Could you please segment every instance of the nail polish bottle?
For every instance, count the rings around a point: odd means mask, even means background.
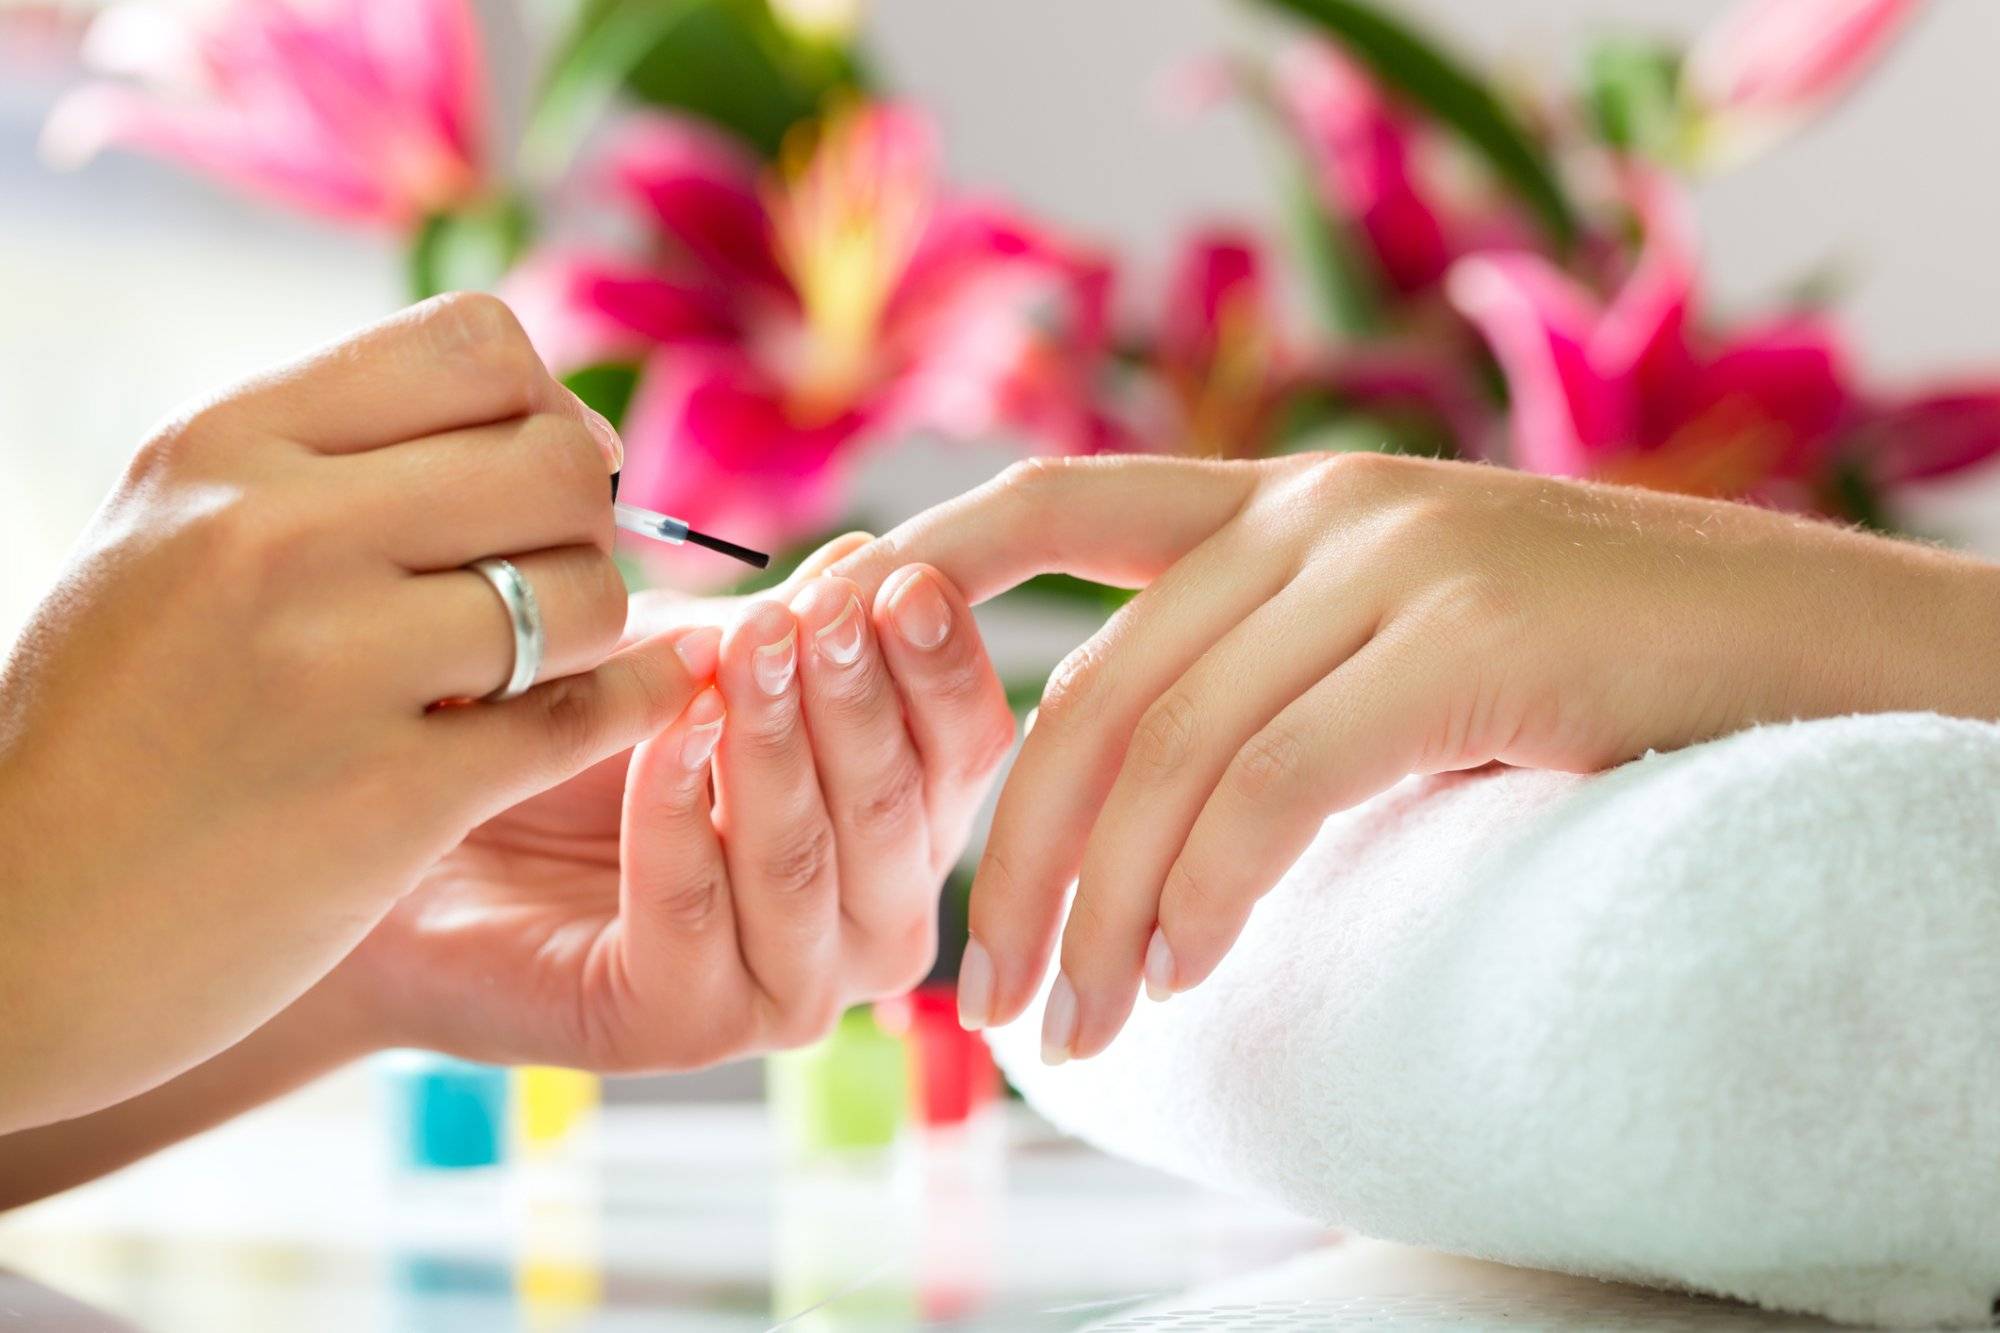
[[[813,1046],[771,1055],[766,1062],[766,1097],[782,1150],[793,1158],[883,1148],[892,1144],[902,1123],[909,1094],[909,1065],[903,1040],[883,1032],[867,1006],[848,1010],[828,1037]]]
[[[986,1044],[978,1033],[966,1031],[958,1021],[955,987],[949,982],[930,982],[907,995],[876,1004],[876,1016],[884,1029],[908,1041],[912,1066],[912,1116],[929,1131],[963,1125],[996,1100],[999,1086],[998,1073]]]
[[[451,1170],[496,1165],[504,1160],[508,1125],[507,1071],[422,1051],[395,1051],[380,1057],[383,1087],[397,1160],[409,1170]]]

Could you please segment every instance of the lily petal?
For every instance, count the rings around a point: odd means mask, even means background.
[[[1600,315],[1593,297],[1545,259],[1525,252],[1501,252],[1471,256],[1452,267],[1446,289],[1452,304],[1481,331],[1502,368],[1512,397],[1513,445],[1510,462],[1525,470],[1556,476],[1590,476],[1606,456],[1636,445],[1636,404],[1629,379],[1608,378],[1593,362],[1587,348]]]

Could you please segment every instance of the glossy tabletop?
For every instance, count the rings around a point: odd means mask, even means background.
[[[845,1160],[783,1161],[760,1106],[608,1107],[591,1132],[551,1153],[473,1172],[410,1174],[392,1168],[383,1132],[365,1097],[308,1096],[261,1112],[92,1186],[0,1218],[0,1328],[225,1333],[235,1330],[828,1330],[1074,1330],[1384,1328],[1773,1328],[1811,1325],[1721,1304],[1512,1270],[1332,1235],[1274,1210],[1212,1194],[1060,1139],[1016,1106],[960,1139]]]

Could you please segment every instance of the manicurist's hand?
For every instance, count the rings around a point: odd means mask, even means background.
[[[939,888],[1014,737],[1014,720],[963,598],[933,570],[901,569],[869,598],[851,583],[816,572],[866,538],[833,544],[774,595],[739,602],[635,598],[633,625],[666,635],[696,674],[715,679],[662,734],[485,823],[440,862],[330,979],[374,1015],[379,1044],[421,1045],[495,1063],[546,1062],[613,1071],[685,1069],[816,1039],[848,1004],[908,989],[934,960]]]
[[[240,1038],[296,997],[350,949],[434,861],[498,811],[627,749],[673,720],[704,684],[663,639],[615,650],[626,619],[626,596],[609,555],[616,435],[548,375],[506,307],[487,297],[435,300],[180,416],[145,443],[7,662],[0,697],[0,1130],[78,1114],[145,1088]],[[434,700],[484,696],[509,679],[514,640],[500,596],[466,562],[507,556],[536,592],[548,640],[541,685],[512,701],[432,711]]]
[[[1057,570],[1144,590],[1057,671],[1004,791],[974,888],[960,1005],[968,1024],[1011,1021],[1028,1004],[1047,968],[1071,880],[1077,883],[1044,1025],[1044,1055],[1053,1061],[1103,1050],[1124,1023],[1141,982],[1158,998],[1200,983],[1226,954],[1255,902],[1304,850],[1325,817],[1413,774],[1505,763],[1586,771],[1771,720],[1907,708],[2000,717],[2000,574],[1971,559],[1744,506],[1511,473],[1487,466],[1351,454],[1229,464],[1142,457],[1035,462],[909,523],[834,567],[865,588],[911,560],[934,565],[977,602],[1035,573]]]

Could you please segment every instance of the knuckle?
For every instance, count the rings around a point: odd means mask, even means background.
[[[740,722],[732,715],[731,724],[750,764],[766,768],[791,763],[800,744],[796,710],[790,702],[781,700],[762,714],[749,716]]]
[[[1011,938],[1011,915],[1023,906],[1020,888],[1022,881],[1011,867],[1007,854],[996,841],[989,841],[980,859],[972,892],[967,905],[970,933],[990,946],[997,940]]]
[[[890,839],[908,830],[921,814],[925,784],[922,769],[913,756],[906,753],[896,757],[863,797],[853,803],[844,822],[860,836],[874,840]]]
[[[1016,496],[1039,497],[1054,487],[1063,484],[1064,479],[1072,472],[1073,465],[1069,459],[1057,456],[1031,456],[1014,462],[1004,469],[996,482],[1002,491]]]
[[[1072,903],[1065,934],[1063,953],[1065,966],[1073,971],[1090,967],[1101,958],[1100,942],[1114,939],[1114,923],[1099,895],[1088,892],[1080,887]]]
[[[1185,765],[1193,753],[1198,732],[1199,710],[1193,700],[1176,688],[1162,696],[1147,708],[1135,730],[1129,750],[1135,772],[1140,777],[1156,781],[1172,777]]]
[[[720,872],[711,867],[690,867],[662,883],[648,896],[654,911],[662,923],[671,929],[684,932],[695,932],[709,928],[720,919],[722,906],[727,900],[726,885]]]
[[[1184,857],[1176,860],[1169,870],[1163,886],[1160,910],[1161,922],[1168,925],[1191,919],[1208,919],[1216,916],[1224,904],[1224,897],[1212,876],[1196,874]]]
[[[1037,727],[1051,726],[1062,730],[1088,725],[1102,711],[1107,675],[1104,666],[1102,647],[1093,639],[1071,652],[1059,663],[1045,687],[1038,712]]]
[[[771,891],[781,896],[802,896],[822,883],[830,869],[834,853],[834,838],[831,828],[822,820],[814,819],[782,838],[759,859],[761,877]]]
[[[483,292],[453,291],[433,298],[422,307],[420,316],[440,352],[471,355],[482,359],[514,356],[527,347],[527,335],[511,308],[499,298]]]
[[[1231,766],[1228,779],[1239,796],[1253,802],[1265,802],[1280,796],[1295,782],[1303,763],[1303,746],[1297,735],[1288,728],[1273,724],[1254,736],[1244,746]]]
[[[585,678],[572,677],[555,680],[539,687],[531,695],[539,714],[539,723],[549,752],[559,770],[565,772],[579,771],[592,760],[603,709],[603,701],[594,683]]]

